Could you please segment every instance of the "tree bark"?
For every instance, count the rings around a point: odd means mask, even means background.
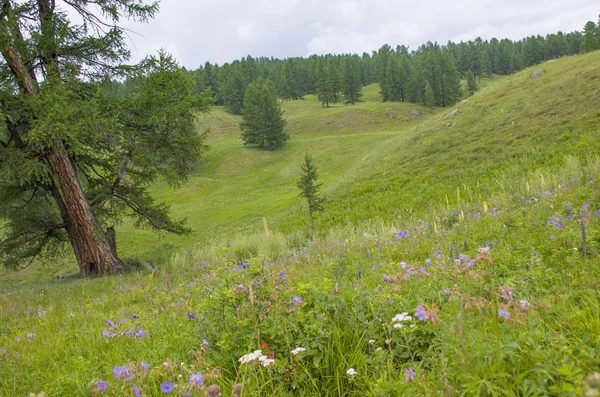
[[[67,231],[82,273],[87,276],[94,276],[117,273],[127,270],[127,266],[120,261],[108,237],[103,231],[92,210],[85,196],[75,173],[74,168],[62,142],[56,141],[49,150],[48,163],[55,179],[61,190],[59,194],[67,214],[62,214],[64,220],[67,225]]]

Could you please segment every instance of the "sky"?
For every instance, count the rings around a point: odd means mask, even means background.
[[[132,61],[136,62],[161,48],[167,49],[185,68],[194,69],[207,62],[222,64],[248,55],[281,58],[331,53],[369,53],[387,43],[393,46],[403,44],[413,49],[430,40],[444,45],[449,39],[455,42],[481,37],[485,40],[493,37],[517,40],[532,35],[581,30],[589,19],[597,22],[600,11],[599,0],[355,0],[161,0],[159,14],[146,24],[125,21],[121,23],[128,31],[128,43],[132,51]]]

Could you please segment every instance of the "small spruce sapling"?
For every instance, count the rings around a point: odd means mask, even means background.
[[[311,155],[305,154],[304,161],[301,165],[302,174],[297,186],[301,191],[300,195],[306,199],[308,204],[309,214],[311,219],[312,231],[315,232],[314,212],[321,211],[324,209],[322,205],[325,199],[321,194],[320,191],[322,183],[316,183],[318,177],[316,164],[313,160]]]

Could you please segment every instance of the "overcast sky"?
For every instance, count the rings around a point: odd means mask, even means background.
[[[414,48],[427,41],[447,42],[473,39],[478,36],[488,40],[492,37],[518,39],[529,35],[582,30],[587,20],[599,21],[600,4],[597,0],[353,0],[162,0],[160,12],[155,19],[146,24],[125,23],[132,31],[129,35],[134,62],[162,47],[174,55],[182,65],[193,70],[206,61],[222,64],[248,55],[280,58],[330,53],[355,53],[370,52],[387,43],[393,46],[403,44]]]

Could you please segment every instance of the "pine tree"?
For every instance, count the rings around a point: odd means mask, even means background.
[[[146,188],[162,177],[174,185],[181,183],[203,150],[205,136],[197,134],[194,113],[207,110],[212,98],[192,96],[194,80],[166,54],[161,53],[136,69],[135,95],[112,95],[110,79],[128,57],[123,28],[108,26],[128,17],[141,20],[152,17],[158,10],[157,3],[146,5],[136,0],[71,1],[58,4],[51,0],[21,1],[16,10],[11,1],[4,1],[0,18],[2,28],[0,73],[3,77],[0,93],[0,197],[4,231],[0,239],[0,259],[6,267],[19,268],[37,256],[50,257],[65,243],[69,243],[83,275],[103,275],[128,269],[117,256],[112,226],[126,216],[132,216],[140,226],[179,233],[187,231],[183,224],[170,220],[167,205],[155,203]],[[80,22],[68,20],[69,11],[77,15]]]
[[[448,51],[443,51],[441,58],[442,83],[441,102],[441,106],[450,106],[458,101],[461,95],[460,76]]]
[[[469,70],[467,73],[467,91],[470,97],[472,95],[478,90],[475,76],[473,72]]]
[[[581,52],[584,53],[594,51],[600,48],[600,28],[592,21],[588,21],[584,28],[584,32],[583,39],[581,43]]]
[[[241,138],[243,139],[245,145],[256,144],[262,149],[273,150],[280,148],[290,138],[284,131],[285,121],[282,116],[283,112],[276,96],[274,84],[269,80],[261,77],[256,80],[247,87],[244,99],[244,109],[242,115],[243,120],[240,125],[242,132]]]
[[[325,63],[320,57],[317,63],[317,68],[316,72],[317,80],[317,96],[320,102],[328,107],[332,104],[339,102],[340,80],[336,66],[332,57],[329,57]]]
[[[319,211],[323,211],[323,203],[326,199],[321,195],[320,190],[323,184],[316,183],[318,178],[317,169],[316,165],[310,155],[306,154],[304,158],[304,161],[301,165],[302,174],[297,186],[302,191],[300,195],[307,200],[308,207],[313,233],[315,232],[314,213]]]
[[[354,105],[356,102],[360,102],[362,95],[362,91],[360,67],[360,62],[358,58],[348,56],[343,59],[342,64],[343,72],[341,88],[345,104],[350,104]]]
[[[328,91],[330,96],[330,102],[334,104],[340,101],[341,82],[340,77],[337,66],[332,56],[327,61],[326,71],[326,75]]]
[[[240,61],[235,61],[233,64],[223,68],[224,72],[227,77],[223,85],[223,99],[228,112],[234,115],[238,115],[242,114],[244,103],[244,98],[246,86],[242,73]]]
[[[436,102],[435,96],[432,88],[428,81],[425,87],[425,95],[424,102],[425,106],[431,106],[429,107],[435,106]]]

